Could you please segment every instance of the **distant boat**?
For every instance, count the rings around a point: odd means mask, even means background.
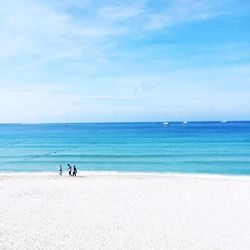
[[[165,126],[169,126],[169,123],[167,122],[163,122],[164,127]]]
[[[223,121],[220,122],[222,123],[227,123],[228,121],[227,120],[223,120]]]
[[[187,124],[188,122],[189,121],[184,121],[183,124]]]

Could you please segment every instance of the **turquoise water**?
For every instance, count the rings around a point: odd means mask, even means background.
[[[198,173],[223,174],[250,175],[250,122],[190,122],[186,124],[174,122],[167,126],[162,123],[115,123],[93,124],[44,124],[30,125],[26,124],[0,125],[0,171],[56,171],[58,164],[62,164],[65,170],[67,163],[78,166],[78,170],[89,171],[100,171],[159,172]]]

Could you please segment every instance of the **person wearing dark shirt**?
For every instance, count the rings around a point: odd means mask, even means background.
[[[77,170],[76,166],[74,166],[73,169],[73,176],[76,176]]]
[[[68,169],[66,169],[70,171],[68,172],[70,177],[71,175],[72,177],[72,168],[70,164],[68,164]]]
[[[59,174],[61,177],[62,175],[62,168],[61,163],[58,168]]]

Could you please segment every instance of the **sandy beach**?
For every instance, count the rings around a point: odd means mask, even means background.
[[[9,174],[0,174],[0,249],[228,249],[250,249],[250,177],[217,176],[167,175],[131,175],[115,174],[111,175],[99,174],[85,175],[74,178],[54,176],[47,174],[39,175]]]

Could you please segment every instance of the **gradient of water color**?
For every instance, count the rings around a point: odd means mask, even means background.
[[[250,122],[190,122],[185,124],[180,122],[172,122],[169,126],[159,123],[114,123],[92,124],[30,124],[0,125],[0,171],[56,171],[58,164],[62,164],[65,170],[67,164],[76,165],[79,170],[90,171],[117,171],[140,172],[166,172],[189,173],[227,174],[250,175]]]

